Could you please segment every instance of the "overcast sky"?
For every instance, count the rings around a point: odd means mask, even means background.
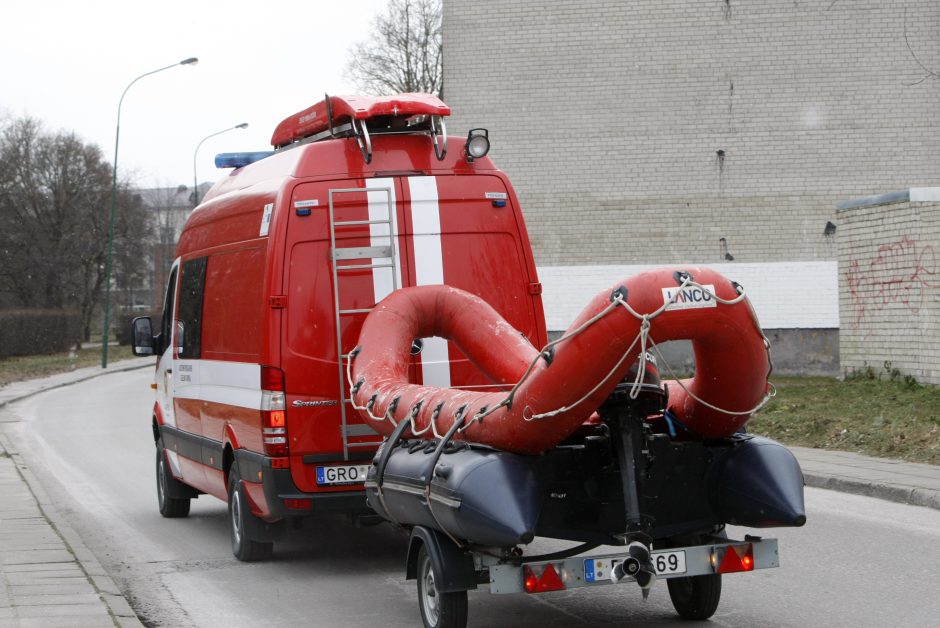
[[[137,0],[20,0],[3,4],[0,48],[0,116],[30,116],[40,119],[49,130],[75,131],[84,141],[100,145],[107,162],[112,162],[118,102],[125,87],[138,75],[194,56],[199,58],[198,65],[177,67],[139,80],[128,92],[122,107],[118,164],[120,177],[131,176],[140,187],[193,185],[193,153],[201,138],[245,121],[251,126],[209,139],[200,147],[197,165],[199,181],[213,181],[227,172],[214,168],[213,157],[218,152],[270,149],[270,137],[278,121],[323,99],[323,94],[353,94],[354,88],[344,73],[351,45],[368,37],[374,15],[383,9],[387,0],[268,0],[252,1],[162,0],[154,3]]]

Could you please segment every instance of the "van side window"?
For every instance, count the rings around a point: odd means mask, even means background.
[[[182,357],[192,359],[201,357],[201,346],[203,307],[207,261],[207,257],[202,257],[183,262],[181,275],[178,318],[184,325],[183,348]]]
[[[168,280],[164,301],[164,306],[160,330],[160,353],[172,344],[172,322],[175,309],[175,298],[176,288],[177,268],[173,268]]]

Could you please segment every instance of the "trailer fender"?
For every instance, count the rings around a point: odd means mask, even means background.
[[[463,551],[444,535],[436,531],[420,526],[415,526],[412,530],[407,553],[406,566],[406,579],[413,580],[417,578],[417,559],[420,548],[424,546],[431,559],[434,572],[436,589],[442,593],[464,591],[477,588],[477,578],[472,557]]]

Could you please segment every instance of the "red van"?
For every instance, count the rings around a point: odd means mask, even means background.
[[[153,417],[159,509],[163,517],[186,517],[191,499],[205,492],[228,502],[234,555],[243,561],[269,557],[287,519],[335,513],[369,516],[362,480],[381,438],[350,408],[345,356],[355,347],[363,319],[376,303],[401,286],[448,284],[479,295],[538,347],[547,342],[540,287],[518,200],[507,177],[488,159],[488,133],[474,128],[466,138],[447,137],[443,122],[450,108],[429,95],[405,94],[386,98],[330,98],[283,121],[274,134],[272,152],[220,155],[216,165],[236,168],[213,188],[190,216],[182,232],[166,290],[162,320],[134,320],[135,354],[157,356]],[[489,388],[495,385],[451,344],[440,338],[414,339],[411,381],[446,387]]]

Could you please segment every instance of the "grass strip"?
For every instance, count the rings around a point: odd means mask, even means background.
[[[70,371],[79,368],[97,365],[101,364],[101,347],[93,347],[84,349],[46,355],[22,356],[0,359],[0,386],[19,381],[47,376]],[[109,351],[109,363],[133,357],[129,346],[110,346]]]
[[[824,377],[773,377],[778,395],[748,423],[748,432],[768,436],[789,445],[854,452],[874,456],[894,458],[912,462],[940,464],[940,387],[919,384],[911,378],[889,375],[881,380],[876,372],[863,372],[843,381]]]

